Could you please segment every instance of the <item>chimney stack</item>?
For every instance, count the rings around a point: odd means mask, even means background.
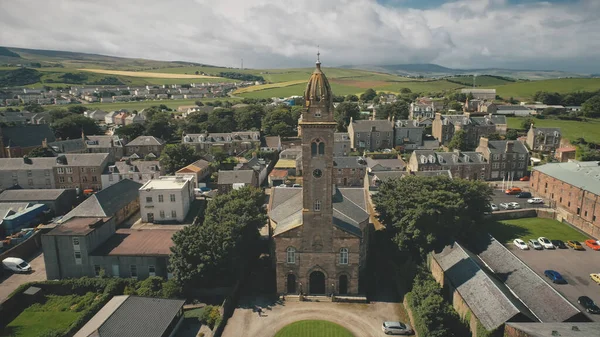
[[[480,137],[480,139],[479,146],[481,147],[488,148],[489,146],[489,139],[485,137]]]
[[[514,148],[514,141],[507,141],[506,146],[506,153],[512,153]]]

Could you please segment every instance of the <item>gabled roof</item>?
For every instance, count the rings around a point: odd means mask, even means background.
[[[86,137],[86,148],[101,148],[122,147],[124,142],[117,136],[99,135],[91,135]]]
[[[0,202],[21,201],[52,201],[57,199],[63,194],[68,192],[70,190],[62,189],[21,189],[19,190],[6,190],[0,193]]]
[[[254,178],[257,173],[253,170],[219,170],[218,175],[218,184],[229,184],[240,183],[251,184],[254,182]]]
[[[551,134],[557,131],[560,135],[561,129],[560,127],[556,128],[544,127],[535,127],[534,125],[533,130],[537,133]]]
[[[269,136],[264,138],[265,143],[265,147],[277,149],[281,147],[281,140],[280,136]]]
[[[210,166],[210,162],[207,161],[203,159],[200,159],[195,162],[184,167],[177,171],[176,173],[193,172],[199,172],[204,169]]]
[[[11,146],[12,147],[23,147],[21,148],[41,146],[43,141],[54,142],[56,139],[54,133],[48,124],[35,124],[31,125],[22,125],[6,127],[1,127],[2,139],[5,147]]]
[[[159,161],[152,161],[136,160],[134,161],[120,161],[115,163],[114,166],[116,170],[114,173],[156,173],[160,174],[161,170]],[[106,171],[105,169],[104,175],[110,173],[108,166]]]
[[[506,153],[507,143],[512,141],[513,145],[513,152],[518,153],[525,154],[529,152],[523,143],[519,141],[501,140],[488,141],[488,146],[490,153],[496,154],[496,153],[500,154],[501,153]]]
[[[386,120],[358,120],[353,122],[351,125],[354,132],[373,132],[373,128],[375,128],[375,132],[393,132],[393,125],[390,121]]]
[[[600,322],[579,322],[557,323],[515,323],[511,322],[506,324],[520,332],[525,333],[521,336],[536,337],[547,337],[551,336],[570,337],[579,337],[598,336],[598,332],[600,331]]]
[[[155,146],[164,145],[165,141],[159,138],[152,136],[139,136],[132,141],[125,145],[128,146]]]
[[[334,168],[340,169],[345,168],[357,169],[358,168],[366,168],[367,166],[367,162],[361,157],[334,157],[333,160],[333,164]]]

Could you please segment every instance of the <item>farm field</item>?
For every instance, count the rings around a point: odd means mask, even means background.
[[[255,98],[261,99],[261,98],[284,97],[288,97],[294,95],[303,95],[306,87],[306,79],[298,84],[282,87],[278,86],[267,89],[256,91],[247,92],[239,94],[233,93],[240,97]],[[338,95],[359,94],[367,90],[351,86],[337,84],[333,82],[330,82],[334,95]]]
[[[484,75],[482,76],[478,76],[475,78],[475,82],[477,86],[493,86],[509,84],[515,82],[515,80],[512,81],[492,76]],[[446,79],[454,82],[459,82],[466,86],[472,86],[474,82],[474,77],[472,76],[456,76],[447,78]]]
[[[165,78],[172,79],[176,78],[187,79],[195,79],[214,78],[218,78],[214,76],[198,75],[193,74],[169,73],[161,73],[141,71],[123,71],[100,69],[94,69],[90,68],[88,69],[79,69],[77,70],[95,73],[112,75],[133,77],[154,78]]]
[[[516,238],[520,238],[525,241],[543,236],[552,240],[556,239],[564,241],[570,240],[585,241],[589,237],[566,224],[560,222],[553,219],[537,218],[524,218],[520,219],[506,220],[488,223],[487,228],[489,233],[500,242],[506,244],[511,242]]]
[[[522,100],[530,99],[537,91],[543,91],[565,93],[580,91],[593,91],[600,90],[600,78],[565,78],[563,79],[554,79],[534,81],[519,82],[496,86],[498,96],[505,98],[513,97]]]
[[[238,101],[240,99],[229,97],[225,98],[219,99],[198,99],[176,100],[156,100],[150,101],[130,102],[108,103],[101,103],[85,104],[84,106],[90,109],[101,109],[105,111],[110,111],[122,109],[133,110],[139,110],[153,106],[157,106],[163,104],[167,106],[172,109],[176,110],[180,106],[191,105],[195,105],[195,102],[198,101],[207,102],[219,100],[228,100],[232,102]]]
[[[600,119],[589,119],[586,121],[576,121],[552,119],[541,119],[533,118],[534,125],[538,127],[560,127],[561,129],[562,136],[570,140],[574,140],[578,138],[583,138],[587,141],[596,143],[600,143]],[[508,128],[519,129],[521,128],[521,122],[528,118],[522,117],[508,117]]]

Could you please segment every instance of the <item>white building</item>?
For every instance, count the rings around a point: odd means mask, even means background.
[[[194,190],[193,177],[189,176],[162,176],[156,179],[153,179],[144,184],[140,189],[140,211],[143,222],[156,223],[183,222],[194,198]]]

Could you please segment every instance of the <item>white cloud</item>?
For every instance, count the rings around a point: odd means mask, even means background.
[[[586,0],[568,4],[546,3],[509,4],[506,0],[461,0],[447,3],[439,7],[423,10],[384,6],[373,0],[222,0],[218,1],[196,0],[145,1],[137,0],[55,0],[0,0],[0,44],[17,47],[76,51],[165,60],[183,60],[236,67],[243,56],[246,66],[255,67],[306,66],[314,61],[317,44],[321,46],[322,60],[326,65],[357,64],[438,63],[443,65],[464,68],[498,66],[552,66],[565,69],[587,68],[591,71],[600,71],[599,65],[591,61],[600,57],[600,1]]]

